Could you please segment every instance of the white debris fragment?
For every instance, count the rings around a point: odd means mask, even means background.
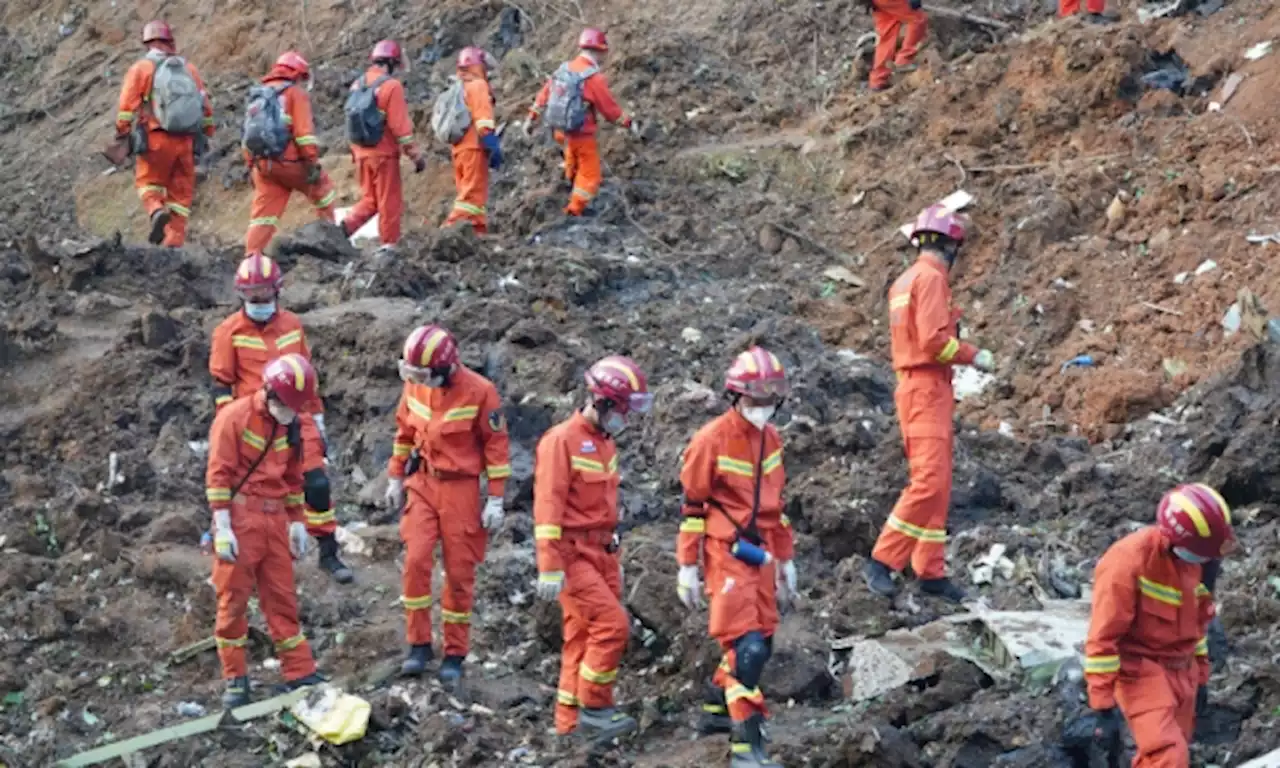
[[[971,579],[975,585],[988,584],[994,582],[994,577],[998,575],[1007,580],[1012,578],[1015,568],[1014,562],[1004,555],[1008,547],[1000,542],[992,545],[989,551],[984,555],[974,560],[969,566]]]
[[[1273,41],[1267,40],[1256,44],[1247,49],[1244,54],[1245,58],[1251,61],[1257,60],[1262,58],[1269,54],[1273,45]]]
[[[1240,305],[1238,301],[1232,304],[1223,317],[1221,323],[1225,330],[1225,336],[1231,336],[1240,330],[1242,318]]]
[[[1217,263],[1211,259],[1206,259],[1195,269],[1195,275],[1202,275],[1214,270],[1218,267]]]
[[[998,430],[999,434],[1011,438],[1015,436],[1014,430],[1012,424],[1006,421],[1002,421],[999,423]]]
[[[995,381],[995,375],[980,371],[970,366],[961,366],[956,369],[953,379],[953,388],[956,399],[961,400],[980,394]]]
[[[200,441],[189,441],[188,444],[189,449],[197,456],[202,457],[206,456],[208,452],[209,444],[207,440]]]
[[[1176,284],[1181,285],[1186,283],[1190,277],[1190,273],[1185,271],[1179,273],[1174,276],[1173,281]]]
[[[692,327],[685,327],[681,332],[681,336],[682,340],[689,344],[697,344],[703,339],[703,335],[701,331]]]

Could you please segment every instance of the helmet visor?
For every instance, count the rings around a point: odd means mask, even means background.
[[[268,302],[276,298],[278,294],[277,290],[273,285],[258,285],[236,290],[239,297],[245,301],[253,303],[261,303]]]
[[[429,368],[413,366],[403,360],[399,360],[399,374],[402,380],[409,383],[423,385],[427,384],[432,374],[431,369]]]
[[[643,415],[648,414],[652,409],[654,398],[652,393],[633,393],[628,397],[627,402],[628,412]]]

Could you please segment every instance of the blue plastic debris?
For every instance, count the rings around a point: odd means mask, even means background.
[[[1075,367],[1091,367],[1095,364],[1091,355],[1080,355],[1065,362],[1061,365],[1060,374],[1065,372],[1067,369]]]

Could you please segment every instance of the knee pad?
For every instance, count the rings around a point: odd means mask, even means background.
[[[748,688],[757,688],[765,664],[771,656],[770,645],[759,631],[753,631],[745,634],[734,643],[736,662],[735,677],[740,683]]]
[[[331,506],[330,484],[324,469],[314,469],[303,474],[303,487],[306,504],[312,509],[318,512],[328,512]]]

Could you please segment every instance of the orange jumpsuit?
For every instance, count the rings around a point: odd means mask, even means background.
[[[1201,581],[1201,566],[1182,561],[1172,554],[1169,542],[1154,525],[1127,535],[1108,549],[1096,566],[1091,617],[1084,662],[1090,708],[1108,709],[1118,705],[1124,714],[1138,749],[1132,768],[1190,768],[1189,744],[1194,730],[1196,690],[1208,682],[1210,670],[1206,633],[1216,611],[1211,593]]]
[[[951,365],[972,363],[978,349],[958,339],[956,323],[961,313],[951,309],[951,295],[946,267],[939,257],[925,251],[890,287],[889,298],[892,362],[898,379],[895,400],[909,468],[909,481],[888,518],[871,556],[894,571],[902,571],[909,561],[918,580],[940,579],[945,576],[946,526],[952,482],[952,455],[954,396],[951,384]]]
[[[539,573],[564,573],[561,596],[563,645],[555,719],[557,733],[564,734],[576,729],[579,707],[596,709],[614,706],[613,689],[620,661],[629,639],[629,617],[622,603],[620,555],[613,543],[618,519],[618,460],[614,440],[593,426],[579,412],[542,435],[536,450],[534,503],[536,560]]]
[[[882,88],[888,85],[891,77],[890,63],[903,67],[911,64],[927,34],[927,16],[924,10],[912,10],[907,0],[872,0],[872,14],[878,39],[869,83],[872,88]],[[899,31],[905,25],[905,36],[899,49]]]
[[[1059,17],[1064,18],[1079,12],[1081,4],[1079,0],[1059,0]],[[1103,14],[1106,9],[1106,5],[1105,0],[1086,0],[1085,5],[1086,11],[1091,14]]]
[[[790,522],[783,512],[782,493],[785,481],[780,436],[771,424],[762,433],[736,410],[730,410],[699,429],[684,452],[680,477],[685,498],[677,548],[679,565],[697,565],[700,556],[705,558],[706,588],[710,596],[710,633],[726,651],[713,681],[724,689],[731,719],[741,723],[757,712],[767,716],[763,695],[758,687],[748,689],[735,678],[735,641],[752,630],[771,638],[778,624],[775,588],[776,562],[793,559],[794,547]],[[751,524],[758,471],[761,498],[754,522],[764,545],[776,561],[757,568],[735,559],[730,550],[741,529],[747,530]]]
[[[431,615],[433,557],[436,543],[441,543],[445,577],[442,613],[445,656],[465,656],[468,652],[476,567],[484,558],[488,536],[481,524],[480,474],[488,477],[488,496],[502,497],[510,473],[509,438],[496,387],[481,375],[459,365],[447,387],[435,388],[405,382],[396,415],[397,428],[388,469],[390,478],[405,478],[405,464],[415,447],[421,458],[420,469],[406,480],[407,502],[399,525],[406,552],[402,582],[408,644],[425,646],[432,642]]]
[[[170,134],[162,130],[149,107],[156,67],[155,55],[161,53],[174,55],[170,46],[152,43],[152,52],[132,65],[125,75],[118,104],[116,130],[118,135],[130,133],[136,119],[142,119],[147,129],[148,150],[136,158],[135,185],[148,216],[162,208],[167,208],[172,216],[166,226],[163,245],[175,247],[184,245],[195,188],[194,135]],[[188,62],[187,67],[204,96],[203,132],[210,138],[215,134],[212,106],[203,82],[194,65]]]
[[[458,75],[464,85],[464,98],[471,115],[471,123],[463,137],[451,148],[455,177],[456,197],[452,210],[442,226],[446,227],[461,221],[470,221],[476,234],[487,233],[488,156],[481,143],[481,137],[493,133],[496,127],[494,116],[494,98],[481,65],[458,69]]]
[[[265,324],[257,324],[241,310],[229,316],[214,329],[211,343],[209,369],[212,378],[216,409],[220,412],[233,401],[257,393],[262,387],[262,373],[269,362],[285,354],[299,354],[311,361],[310,352],[300,320],[294,313],[278,308],[274,316]],[[312,417],[323,412],[323,404],[318,396],[299,416],[302,443],[300,451],[302,473],[324,469],[325,445]],[[319,511],[306,507],[305,520],[310,534],[317,537],[333,533],[337,525],[332,509]]]
[[[300,629],[288,532],[290,522],[303,520],[302,472],[297,447],[289,445],[285,427],[274,422],[267,410],[264,392],[232,402],[218,413],[211,428],[206,483],[207,499],[212,509],[230,509],[231,524],[238,543],[238,557],[233,564],[214,557],[212,580],[217,593],[216,642],[225,680],[248,675],[245,648],[248,630],[248,600],[255,587],[286,681],[296,680],[313,674],[316,668],[310,647]]]
[[[328,174],[322,170],[318,181],[314,184],[307,184],[307,167],[320,162],[310,97],[304,88],[294,87],[290,77],[292,70],[279,68],[274,70],[261,80],[265,85],[282,90],[280,96],[286,122],[290,127],[293,138],[280,158],[254,160],[245,152],[246,161],[252,163],[252,176],[255,192],[252,203],[250,224],[246,236],[245,251],[264,251],[269,244],[279,224],[279,217],[285,212],[292,191],[301,192],[311,201],[319,218],[332,222],[334,218],[334,205],[336,190]]]
[[[362,198],[349,211],[344,221],[345,231],[353,233],[371,219],[375,214],[379,216],[379,236],[383,245],[395,245],[400,240],[403,203],[399,158],[401,152],[415,162],[420,155],[420,151],[413,138],[413,124],[410,117],[402,83],[394,78],[389,78],[378,87],[375,95],[376,103],[385,116],[385,130],[377,146],[368,147],[352,144],[351,149],[358,172]],[[370,83],[388,73],[382,67],[372,66],[362,77],[363,82]]]
[[[602,181],[602,172],[597,140],[598,122],[597,113],[608,121],[626,127],[631,126],[631,118],[625,114],[612,95],[605,74],[598,72],[583,82],[583,97],[589,106],[585,122],[580,130],[564,136],[564,164],[565,178],[573,183],[573,191],[564,213],[577,216],[582,214],[598,192]],[[538,93],[530,118],[536,120],[548,103],[551,85],[549,79]],[[570,71],[578,73],[599,65],[586,51],[569,63]],[[557,131],[557,141],[562,137]]]

